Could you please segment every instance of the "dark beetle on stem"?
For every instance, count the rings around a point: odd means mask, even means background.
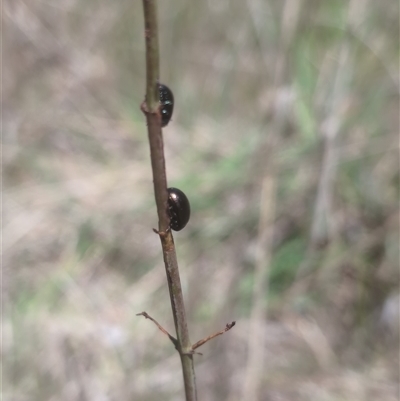
[[[162,127],[165,127],[169,122],[172,116],[174,104],[174,97],[172,91],[165,85],[160,83],[159,86],[159,92],[160,106]]]
[[[179,231],[183,229],[189,221],[190,217],[190,204],[188,199],[184,193],[180,190],[172,187],[168,189],[168,212],[170,219],[170,227],[175,231]]]

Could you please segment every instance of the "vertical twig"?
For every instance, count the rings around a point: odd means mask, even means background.
[[[169,227],[169,219],[167,211],[167,204],[168,200],[164,150],[159,109],[159,94],[158,90],[159,68],[159,50],[158,39],[157,6],[156,0],[143,0],[145,27],[146,51],[146,74],[147,78],[146,89],[146,101],[142,105],[142,110],[145,114],[147,120],[154,188],[156,202],[159,221],[159,233],[162,246],[164,260],[177,338],[177,348],[181,359],[186,397],[186,401],[197,401],[197,396],[193,358],[186,317],[183,297],[173,237]]]

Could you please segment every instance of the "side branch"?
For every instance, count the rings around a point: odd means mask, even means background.
[[[226,325],[225,329],[216,333],[213,334],[201,340],[192,345],[192,351],[193,351],[203,345],[207,342],[218,336],[223,334],[228,331],[235,326],[236,322],[234,321],[231,323]]]
[[[178,343],[176,339],[165,329],[154,319],[144,311],[135,315],[138,316],[143,316],[147,319],[151,320],[159,329],[162,332],[169,337],[169,338],[176,348],[178,344]]]

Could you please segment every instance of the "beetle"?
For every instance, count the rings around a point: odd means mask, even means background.
[[[190,204],[188,199],[184,192],[176,188],[172,187],[167,189],[168,193],[168,212],[170,219],[170,228],[175,231],[179,231],[183,229],[187,224],[190,218]]]
[[[162,127],[165,127],[169,122],[172,116],[174,105],[174,97],[172,92],[170,88],[163,84],[159,83],[159,95]]]

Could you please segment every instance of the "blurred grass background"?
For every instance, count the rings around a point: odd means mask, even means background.
[[[175,234],[192,342],[223,328],[228,321],[237,320],[237,327],[202,348],[203,356],[195,356],[200,400],[252,400],[246,389],[253,388],[260,400],[389,401],[399,400],[399,78],[399,3],[391,0],[318,1],[314,0],[189,2],[159,1],[161,60],[161,81],[173,89],[176,101],[173,120],[164,132],[169,184],[184,190],[192,204],[192,217],[186,229]],[[3,5],[3,288],[3,395],[5,400],[83,400],[183,400],[180,362],[173,347],[152,323],[134,315],[145,310],[173,333],[173,324],[159,241],[151,229],[157,226],[146,126],[139,108],[145,94],[145,64],[142,5],[140,1],[4,0]],[[254,348],[254,329],[261,339]],[[250,355],[262,355],[262,366]],[[258,369],[256,384],[251,367]]]

